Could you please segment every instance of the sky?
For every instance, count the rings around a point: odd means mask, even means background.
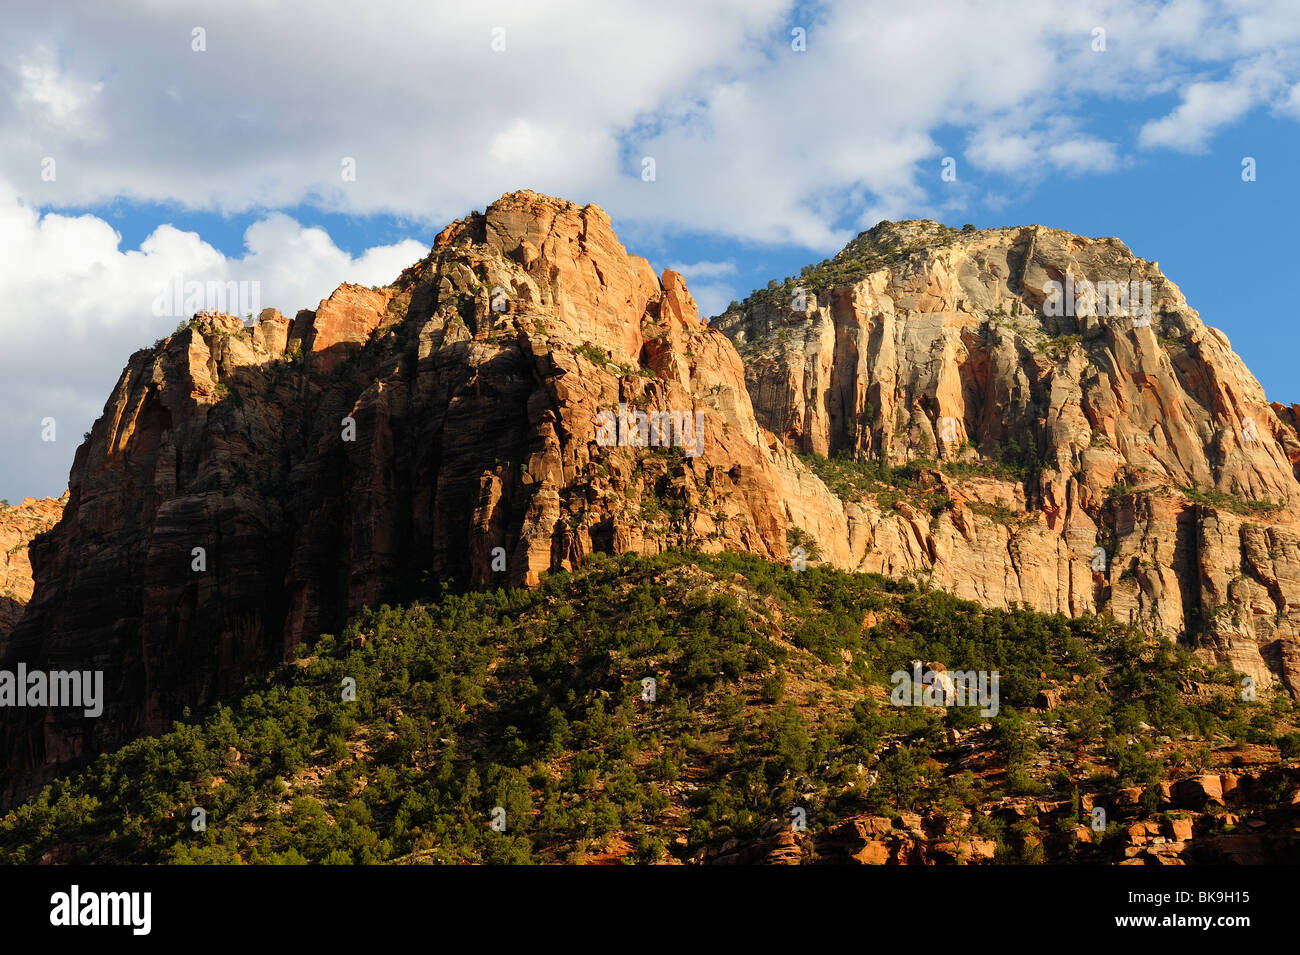
[[[175,282],[236,281],[285,314],[313,307],[342,281],[383,285],[423,255],[443,225],[522,187],[605,208],[628,250],[683,273],[705,316],[834,252],[880,219],[933,218],[957,227],[1042,224],[1092,236],[1119,236],[1137,255],[1156,261],[1207,323],[1223,330],[1274,401],[1300,402],[1294,366],[1300,332],[1285,295],[1293,272],[1292,231],[1300,213],[1300,3],[1284,0],[1233,3],[1021,0],[791,3],[776,0],[447,2],[179,3],[35,3],[6,13],[0,49],[0,499],[62,494],[77,444],[100,413],[130,353],[169,333],[183,317],[159,291]]]

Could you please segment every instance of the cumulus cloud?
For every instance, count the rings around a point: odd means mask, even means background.
[[[437,226],[510,190],[524,186],[606,206],[619,221],[657,229],[693,229],[752,241],[800,243],[823,254],[880,216],[930,214],[970,198],[941,184],[938,159],[951,154],[974,169],[1004,173],[1029,165],[1066,174],[1106,172],[1121,166],[1124,147],[1112,131],[1088,129],[1079,118],[1099,96],[1140,104],[1144,97],[1173,93],[1180,105],[1143,126],[1140,146],[1191,149],[1262,100],[1266,67],[1294,84],[1300,17],[1281,0],[1229,5],[1200,0],[1165,3],[1085,0],[1063,7],[1034,0],[940,1],[914,5],[834,0],[810,6],[777,0],[720,0],[714,3],[559,0],[546,4],[393,2],[381,16],[357,17],[354,3],[320,2],[304,17],[276,5],[237,0],[183,18],[149,0],[124,0],[111,6],[85,1],[9,11],[0,41],[0,62],[18,64],[0,76],[0,173],[42,206],[83,208],[124,197],[230,211],[310,205],[347,214],[395,213]],[[58,160],[58,183],[39,182],[43,156]],[[191,30],[205,29],[206,50],[192,50]],[[355,182],[340,177],[343,159],[355,160]],[[656,160],[653,182],[640,175],[646,157]],[[1105,29],[1106,49],[1094,50],[1096,30]]]

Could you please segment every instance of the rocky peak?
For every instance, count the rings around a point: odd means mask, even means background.
[[[612,231],[609,216],[597,205],[582,206],[529,191],[504,194],[482,214],[477,213],[451,224],[436,237],[430,256],[401,275],[396,287],[408,291],[424,290],[411,304],[418,310],[457,297],[468,321],[480,322],[492,319],[495,292],[498,309],[512,314],[545,313],[578,341],[611,347],[617,360],[638,362],[643,342],[639,326],[648,306],[658,301],[665,290],[646,259],[628,253]]]
[[[0,726],[11,793],[30,785],[51,766],[88,756],[137,733],[158,731],[188,707],[205,706],[291,654],[297,642],[340,629],[360,607],[402,598],[430,579],[478,584],[532,584],[544,570],[571,568],[592,551],[655,553],[673,547],[740,550],[786,560],[793,526],[819,534],[828,560],[849,560],[844,507],[794,458],[773,444],[754,419],[740,360],[726,336],[705,326],[680,274],[656,277],[646,260],[625,252],[602,210],[521,191],[443,230],[429,254],[384,289],[343,284],[327,299],[290,319],[269,308],[250,329],[231,315],[201,315],[163,343],[133,355],[73,465],[64,520],[31,548],[36,590],[26,618],[0,647],[0,662],[74,660],[105,670],[107,711],[96,721],[24,712]]]
[[[850,525],[873,527],[853,549],[866,569],[921,570],[962,596],[1068,612],[1103,611],[1197,641],[1266,684],[1279,672],[1293,689],[1300,687],[1294,608],[1300,606],[1300,553],[1294,544],[1300,493],[1294,463],[1300,459],[1294,412],[1272,405],[1221,332],[1206,325],[1156,263],[1138,258],[1117,238],[1093,239],[1039,226],[965,231],[922,220],[878,225],[831,259],[754,296],[712,323],[735,341],[745,361],[747,383],[759,422],[795,451],[897,465],[929,463],[946,477],[945,506],[933,507],[924,524],[859,501],[868,514]],[[1010,516],[991,519],[980,504],[995,498]]]
[[[971,450],[994,459],[1012,440],[1062,473],[1082,472],[1089,494],[1105,493],[1118,472],[1175,487],[1202,487],[1282,506],[1300,497],[1292,462],[1300,453],[1294,430],[1282,420],[1221,332],[1207,327],[1155,264],[1137,258],[1117,239],[1089,239],[1037,226],[965,233],[924,221],[876,226],[832,260],[720,317],[715,323],[743,348],[751,371],[751,387],[764,392],[764,371],[798,367],[811,376],[796,388],[812,397],[757,402],[761,422],[804,451],[884,455],[896,463],[927,456],[951,459]],[[829,390],[817,388],[820,366],[827,370]]]

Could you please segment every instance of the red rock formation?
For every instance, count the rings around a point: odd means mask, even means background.
[[[91,435],[76,454],[64,520],[31,548],[37,588],[28,616],[4,644],[0,663],[103,668],[108,703],[99,721],[60,711],[7,713],[0,737],[12,787],[30,785],[46,767],[166,726],[186,708],[209,704],[253,673],[283,661],[299,641],[340,627],[359,607],[401,598],[423,580],[527,584],[549,569],[570,567],[590,552],[656,552],[669,547],[734,548],[786,560],[790,524],[822,526],[829,557],[847,560],[843,507],[815,480],[792,502],[786,488],[809,478],[802,466],[768,442],[754,421],[738,356],[727,338],[701,324],[680,276],[667,272],[662,285],[644,260],[625,253],[602,211],[525,192],[512,194],[440,233],[431,254],[382,291],[347,285],[291,323],[269,308],[253,330],[231,316],[202,316],[161,346],[133,354]],[[701,425],[695,447],[604,447],[598,440],[601,412],[620,411],[676,414],[666,423]]]
[[[344,285],[318,307],[289,320],[269,308],[251,330],[231,316],[205,315],[158,347],[133,354],[88,439],[76,452],[63,519],[29,546],[36,589],[23,619],[0,645],[0,664],[104,670],[107,704],[98,721],[62,710],[5,712],[0,730],[6,792],[26,790],[53,767],[149,731],[236,688],[245,676],[283,661],[300,641],[339,628],[360,606],[405,598],[424,580],[526,585],[593,552],[738,549],[785,561],[794,528],[813,538],[824,559],[845,568],[900,574],[920,572],[963,598],[1078,613],[1101,609],[1169,633],[1194,631],[1207,652],[1269,683],[1300,687],[1300,527],[1289,511],[1246,519],[1222,502],[1300,501],[1292,462],[1300,459],[1294,409],[1272,408],[1221,334],[1201,324],[1169,281],[1118,243],[1034,228],[955,236],[927,223],[889,227],[849,246],[865,274],[812,290],[808,314],[756,303],[704,326],[679,274],[656,277],[645,259],[627,254],[600,209],[520,191],[441,231],[430,253],[383,290]],[[1014,441],[1036,466],[1028,480],[933,471],[922,477],[936,504],[837,499],[790,449],[878,454],[897,463],[926,454],[970,462],[1001,456]],[[1136,326],[1129,316],[1043,316],[1041,282],[1069,274],[1148,278],[1156,290],[1153,324]],[[605,446],[610,417],[655,413],[655,430],[699,422],[700,440],[685,447]],[[1203,489],[1195,500],[1175,488],[1195,483]]]
[[[48,530],[58,521],[67,499],[66,495],[59,499],[42,499],[26,498],[17,507],[0,503],[0,639],[6,636],[21,616],[33,592],[32,570],[28,555],[28,546],[35,536]]]

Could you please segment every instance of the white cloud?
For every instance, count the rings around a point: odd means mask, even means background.
[[[40,123],[61,129],[63,133],[84,134],[88,116],[95,99],[102,91],[104,83],[79,80],[62,72],[48,49],[39,47],[20,60],[17,69],[20,86],[15,100],[20,110]]]
[[[1097,172],[1106,172],[1114,169],[1118,164],[1118,156],[1115,144],[1089,136],[1080,136],[1048,144],[1046,154],[1051,163],[1058,168],[1074,173]]]
[[[263,303],[274,306],[283,301],[293,308],[314,306],[344,280],[363,285],[383,285],[393,281],[404,268],[426,255],[429,249],[414,240],[369,249],[355,259],[339,248],[322,228],[305,228],[286,215],[275,212],[246,229],[245,241],[248,252],[242,259],[226,261],[231,278],[261,281]]]
[[[1234,70],[1230,78],[1220,81],[1193,82],[1182,90],[1182,102],[1166,116],[1144,124],[1139,135],[1139,144],[1146,148],[1162,147],[1187,152],[1195,152],[1205,149],[1210,138],[1222,128],[1242,118],[1247,112],[1268,100],[1283,82],[1282,75],[1268,58],[1251,61]]]
[[[518,118],[505,129],[492,138],[488,152],[492,160],[503,165],[517,164],[524,166],[540,163],[552,163],[563,157],[563,149],[557,137],[551,132],[523,118]]]
[[[731,285],[723,283],[705,281],[692,284],[688,287],[696,301],[701,319],[721,314],[732,300],[736,298],[736,289]]]
[[[1100,174],[1123,168],[1131,148],[1195,150],[1251,110],[1269,106],[1288,123],[1300,110],[1300,6],[1291,1],[1081,0],[1064,6],[1033,0],[939,0],[910,4],[832,0],[812,6],[779,0],[553,2],[393,0],[380,15],[358,16],[356,3],[321,0],[306,14],[284,5],[234,0],[183,18],[154,0],[74,1],[7,9],[0,49],[0,184],[0,279],[0,398],[13,409],[0,430],[10,449],[31,435],[31,417],[56,412],[79,429],[97,412],[126,354],[175,325],[151,314],[152,291],[175,272],[262,283],[262,302],[289,311],[314,304],[340,281],[385,282],[426,250],[413,242],[348,256],[327,233],[268,210],[306,207],[357,215],[389,213],[437,227],[513,189],[527,187],[606,207],[631,248],[672,256],[660,240],[669,230],[801,246],[820,259],[881,218],[962,216],[974,202],[993,210],[1012,186],[987,174],[1033,179],[1049,174]],[[240,257],[225,257],[198,236],[161,224],[138,249],[124,249],[110,224],[93,216],[38,216],[32,208],[81,210],[122,199],[259,215]],[[704,314],[717,313],[735,295],[727,263],[681,264]],[[53,473],[40,448],[0,467],[0,491]],[[1103,128],[1087,122],[1099,103],[1122,106],[1124,121]],[[958,159],[958,181],[941,180],[942,157]],[[791,27],[806,29],[806,52],[790,49]],[[206,29],[207,52],[191,50],[192,27]],[[342,157],[356,158],[356,182],[341,179]],[[41,181],[41,161],[57,160],[57,180]],[[657,161],[653,183],[639,176],[644,155]],[[492,28],[505,28],[505,51],[492,51]],[[1096,27],[1106,29],[1106,51],[1091,49]]]
[[[685,263],[681,262],[670,264],[668,268],[679,273],[688,280],[698,280],[715,278],[725,275],[730,275],[736,273],[736,266],[734,260],[720,261],[722,262],[702,260],[694,263]]]
[[[122,195],[230,211],[289,207],[305,201],[348,213],[394,212],[438,225],[512,189],[526,186],[579,199],[609,201],[608,184],[635,171],[621,158],[619,135],[671,104],[690,101],[707,75],[751,65],[761,56],[752,39],[775,23],[785,5],[781,0],[729,0],[707,4],[676,0],[654,5],[561,0],[543,5],[511,2],[439,3],[410,0],[384,5],[384,15],[359,16],[353,3],[313,3],[310,16],[251,0],[234,0],[193,15],[206,30],[207,52],[192,51],[189,21],[147,0],[123,0],[111,9],[86,1],[43,12],[9,10],[0,40],[0,63],[40,48],[68,51],[58,71],[59,88],[79,89],[102,81],[90,115],[113,134],[94,149],[33,110],[0,111],[0,176],[17,183],[34,182],[40,155],[55,156],[60,172],[57,186],[27,198],[54,205],[84,207]],[[0,91],[0,101],[31,99],[19,77],[10,73]],[[357,160],[356,182],[343,182],[339,162],[347,155]],[[493,52],[491,30],[505,28],[505,51]]]
[[[1037,128],[1026,128],[1021,120],[1018,124],[1005,120],[992,121],[976,131],[966,149],[966,155],[978,169],[994,171],[1024,177],[1036,178],[1057,171],[1075,174],[1113,171],[1119,163],[1117,144],[1079,131],[1074,123],[1064,117],[1054,117]]]
[[[0,42],[0,61],[20,64],[0,77],[0,91],[16,108],[0,111],[0,176],[22,185],[22,197],[49,207],[87,207],[123,196],[233,212],[311,204],[333,212],[401,214],[435,227],[514,188],[529,187],[603,205],[622,223],[648,229],[693,229],[758,241],[799,243],[825,254],[854,231],[846,218],[931,214],[955,204],[939,177],[938,158],[954,154],[965,170],[1105,172],[1121,167],[1129,131],[1088,129],[1081,119],[1088,103],[1110,96],[1141,110],[1144,97],[1175,92],[1181,105],[1142,129],[1141,146],[1188,149],[1260,102],[1265,66],[1294,84],[1300,17],[1282,0],[1231,5],[1202,0],[1167,3],[1085,0],[1063,7],[1031,0],[943,1],[906,5],[834,0],[808,8],[783,0],[553,2],[391,3],[381,16],[357,17],[355,4],[322,0],[306,18],[279,6],[238,0],[202,12],[208,51],[191,50],[190,25],[150,0],[123,0],[110,6],[84,0],[59,7],[10,10]],[[57,183],[39,182],[39,161],[48,154],[59,162]],[[794,21],[807,30],[807,51],[790,49]],[[340,160],[356,157],[357,181],[341,181]],[[656,158],[655,182],[639,178],[642,156]],[[1092,51],[1092,32],[1103,24],[1107,51]],[[492,28],[505,28],[505,51],[492,51]],[[1206,78],[1252,62],[1225,81]]]
[[[1300,119],[1300,82],[1290,88],[1285,96],[1279,104],[1278,109],[1294,119]]]
[[[669,264],[668,268],[681,274],[687,281],[689,289],[697,304],[700,316],[706,318],[721,314],[732,300],[736,298],[737,291],[734,285],[718,280],[736,274],[737,268],[733,260],[719,261],[702,260],[691,263],[679,262]]]
[[[1038,154],[1040,145],[1035,138],[1023,133],[1014,133],[992,127],[987,127],[978,131],[967,146],[966,155],[978,168],[1010,173],[1019,173],[1029,169]]]

